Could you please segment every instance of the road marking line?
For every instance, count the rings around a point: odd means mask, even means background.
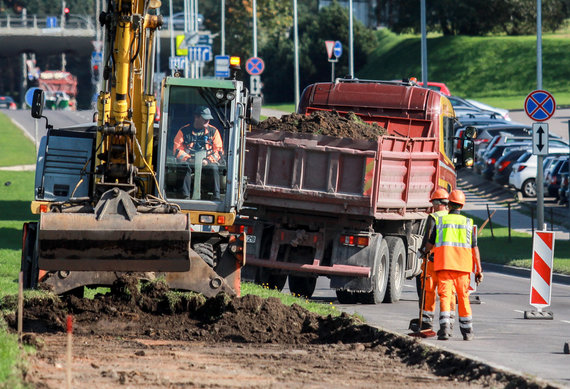
[[[514,310],[514,312],[523,313],[524,315],[524,311],[520,310]]]
[[[570,321],[566,320],[562,320],[560,321],[568,324],[570,324]]]

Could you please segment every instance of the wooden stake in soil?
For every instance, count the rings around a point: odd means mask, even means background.
[[[17,324],[18,340],[20,344],[22,342],[23,322],[23,273],[24,272],[20,271],[19,276],[18,300],[18,311]]]
[[[71,389],[72,385],[71,367],[72,361],[72,315],[67,315],[67,350],[66,373],[66,388]]]

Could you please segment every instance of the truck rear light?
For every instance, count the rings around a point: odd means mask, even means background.
[[[45,213],[48,212],[48,205],[46,204],[41,204],[39,207],[39,209],[41,213]]]
[[[365,247],[369,245],[369,238],[365,236],[361,236],[357,237],[357,246],[361,247]]]
[[[225,224],[225,216],[221,215],[217,216],[217,224]]]
[[[342,235],[341,235],[340,240],[340,244],[344,245],[351,246],[365,247],[369,245],[369,237],[365,236]]]
[[[214,222],[214,216],[212,215],[199,215],[199,223],[204,224],[213,224]]]
[[[525,169],[526,167],[526,165],[519,165],[518,169],[516,170],[519,172]]]
[[[348,235],[341,235],[340,239],[340,243],[344,245],[353,246],[354,246],[354,236]]]

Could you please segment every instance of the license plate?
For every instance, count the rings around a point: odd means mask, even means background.
[[[246,235],[246,243],[255,243],[256,241],[256,236],[254,235]]]

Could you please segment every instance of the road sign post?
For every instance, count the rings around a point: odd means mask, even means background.
[[[539,230],[544,230],[544,197],[543,174],[543,158],[548,152],[548,126],[544,123],[533,123],[533,151],[537,156],[537,178],[536,182],[537,196],[537,218]],[[533,120],[537,122],[543,122],[551,118],[554,114],[556,108],[556,104],[554,98],[548,91],[538,89],[532,92],[526,97],[524,105],[526,114]],[[546,127],[546,136],[544,136],[544,132]]]
[[[524,319],[540,319],[553,320],[553,313],[550,311],[543,311],[543,308],[550,306],[551,302],[551,293],[552,277],[553,259],[555,236],[553,231],[535,231],[533,238],[533,249],[531,275],[530,297],[529,302],[537,311],[524,311]]]

